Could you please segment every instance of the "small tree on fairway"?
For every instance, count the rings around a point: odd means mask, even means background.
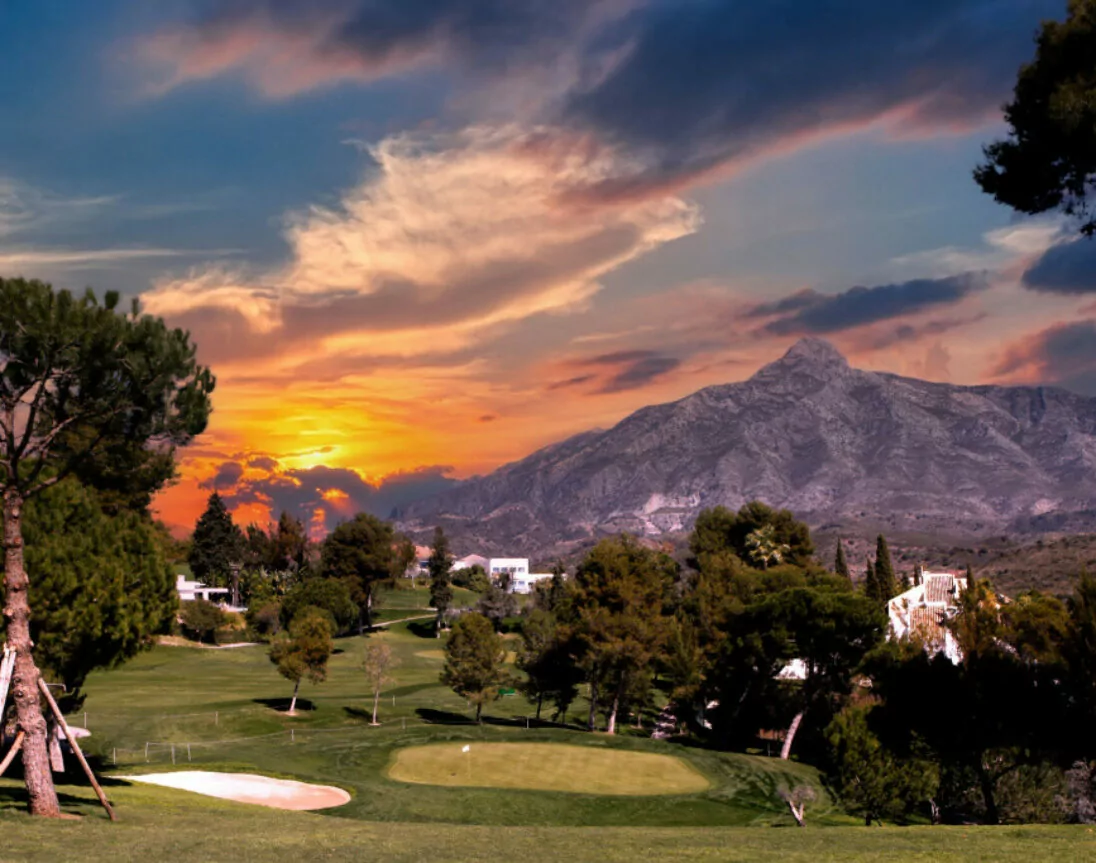
[[[313,684],[325,681],[328,660],[334,649],[331,624],[327,615],[318,609],[305,609],[292,621],[288,633],[282,632],[272,641],[269,656],[281,675],[295,684],[288,714],[294,715],[301,679],[306,676]]]
[[[486,617],[473,612],[461,616],[454,625],[446,647],[446,662],[439,680],[476,706],[476,721],[481,722],[483,705],[498,698],[500,686],[507,682],[509,676],[504,669],[505,651],[502,640]]]
[[[436,610],[436,634],[439,638],[446,614],[452,604],[453,594],[451,583],[451,573],[453,559],[449,551],[448,541],[442,529],[439,525],[435,530],[433,546],[428,562],[428,569],[430,577],[430,596],[431,604]]]
[[[60,810],[50,771],[46,725],[39,702],[39,672],[32,656],[28,575],[23,554],[22,515],[27,500],[70,475],[109,486],[131,498],[145,498],[172,476],[174,450],[205,430],[214,380],[209,371],[198,365],[187,332],[168,329],[161,319],[139,315],[135,302],[130,315],[117,313],[119,294],[108,291],[101,303],[90,290],[80,299],[36,280],[0,279],[0,495],[3,501],[3,527],[6,640],[17,656],[11,690],[19,729],[25,733],[22,756],[31,814],[57,817]]]
[[[392,680],[391,671],[399,664],[390,647],[386,642],[371,640],[366,643],[363,667],[367,682],[371,689],[373,697],[372,717],[371,725],[378,725],[377,717],[382,686]]]
[[[805,811],[806,803],[816,800],[816,792],[812,787],[801,785],[790,789],[781,789],[777,793],[788,806],[799,827],[805,827]]]

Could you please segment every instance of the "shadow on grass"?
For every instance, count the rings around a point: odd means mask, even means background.
[[[436,633],[435,622],[431,620],[413,620],[407,622],[406,625],[408,632],[421,638],[428,638],[438,640]]]
[[[276,698],[252,699],[253,702],[283,713],[288,711],[292,700],[289,696],[282,698]],[[298,698],[296,704],[296,711],[301,711],[310,712],[315,710],[316,706],[310,699],[304,698]]]

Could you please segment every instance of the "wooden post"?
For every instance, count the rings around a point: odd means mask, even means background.
[[[0,775],[1,777],[22,747],[25,736],[25,732],[21,730],[17,732],[12,746],[7,755],[0,764]]]
[[[171,746],[171,752],[172,764],[175,765],[176,763],[175,752],[175,748],[173,743]]]
[[[95,776],[87,762],[77,742],[63,717],[44,680],[39,678],[39,688],[56,718],[77,759],[83,768],[101,803],[106,810],[111,821],[117,821],[116,816]]]

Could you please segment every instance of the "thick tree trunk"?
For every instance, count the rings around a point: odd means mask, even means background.
[[[538,692],[538,698],[536,712],[536,720],[540,721],[541,717],[541,713],[544,695],[543,696],[543,692]]]
[[[295,684],[288,713],[291,715],[295,714],[295,709],[299,691],[300,679],[298,679]]]
[[[995,800],[994,782],[987,769],[980,762],[978,770],[979,783],[983,797],[986,810],[986,823],[995,825],[999,823],[999,815],[997,806]]]
[[[783,744],[780,757],[783,760],[788,760],[795,736],[803,718],[804,712],[800,711],[793,719],[786,734]]]
[[[29,582],[24,566],[23,542],[21,531],[22,499],[15,491],[10,489],[5,492],[3,501],[6,602],[3,611],[7,624],[7,643],[16,653],[11,689],[17,717],[17,729],[25,734],[22,751],[25,779],[31,814],[52,817],[60,816],[59,804],[52,778],[48,748],[46,721],[42,713],[39,695],[39,672],[33,660],[29,624],[30,613],[28,597]]]
[[[378,689],[374,694],[374,700],[371,725],[378,725],[377,718],[380,695],[380,690]]]

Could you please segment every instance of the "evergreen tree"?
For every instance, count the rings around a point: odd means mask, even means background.
[[[564,716],[577,695],[578,686],[582,681],[582,673],[571,656],[567,628],[560,625],[552,613],[543,609],[534,609],[524,618],[521,631],[522,643],[517,656],[517,667],[528,675],[519,686],[530,702],[536,705],[536,719],[540,719],[544,700],[549,700],[555,707],[555,719]]]
[[[676,565],[668,555],[656,553],[642,547],[628,536],[602,541],[589,552],[576,571],[574,603],[576,649],[590,689],[589,729],[595,728],[597,709],[605,707],[608,717],[607,733],[614,733],[620,710],[629,703],[644,702],[653,678],[652,663],[665,639],[668,621],[663,612],[676,575]]]
[[[40,673],[33,657],[31,593],[32,579],[25,566],[22,518],[27,501],[70,476],[110,494],[111,512],[140,510],[174,473],[174,452],[206,428],[214,379],[208,370],[198,365],[188,334],[180,329],[169,330],[162,320],[141,314],[135,300],[130,313],[118,312],[119,293],[107,291],[101,302],[90,289],[80,299],[65,290],[55,292],[47,283],[18,279],[0,279],[0,429],[0,495],[2,499],[6,640],[17,656],[11,690],[18,730],[24,733],[22,758],[31,814],[54,817],[61,813],[50,769],[46,724],[39,699]]]
[[[866,562],[865,574],[862,586],[864,594],[873,600],[877,600],[881,592],[876,577],[876,570],[870,558]]]
[[[835,574],[842,576],[851,581],[851,574],[848,566],[842,541],[838,538],[836,546],[836,550],[834,566],[834,570]]]
[[[477,610],[491,621],[497,631],[501,631],[502,623],[506,618],[514,616],[518,609],[517,599],[510,589],[512,579],[508,573],[501,573],[495,581],[491,581],[477,603]]]
[[[825,732],[830,748],[830,782],[847,811],[863,818],[868,827],[875,821],[903,819],[912,813],[918,805],[934,797],[939,785],[939,769],[933,762],[915,758],[901,758],[883,746],[869,728],[868,718],[869,710],[862,707],[848,707],[836,716]]]
[[[321,574],[326,578],[340,579],[348,586],[351,598],[358,607],[358,624],[359,634],[372,625],[372,614],[377,601],[379,585],[391,581],[393,576],[395,539],[392,526],[370,514],[358,513],[352,521],[338,525],[323,541],[321,556]]]
[[[484,704],[498,698],[500,687],[510,679],[505,669],[505,648],[501,638],[495,631],[490,621],[481,614],[473,612],[461,616],[456,622],[446,645],[446,662],[439,679],[460,696],[468,700],[476,706],[476,721],[480,723]]]
[[[206,509],[197,521],[192,538],[188,561],[194,577],[207,585],[219,587],[228,586],[231,578],[231,564],[241,562],[244,556],[246,542],[241,531],[234,523],[219,494],[215,491],[209,497]]]
[[[897,582],[887,542],[884,536],[880,534],[877,539],[877,546],[874,570],[875,593],[873,598],[880,603],[885,603],[897,594]]]
[[[430,578],[430,596],[431,604],[436,610],[436,633],[439,638],[445,616],[452,604],[453,594],[451,583],[451,571],[453,563],[447,539],[442,528],[438,526],[435,530],[431,554],[428,560],[428,570]]]
[[[26,567],[34,574],[35,608],[30,628],[38,663],[51,679],[65,684],[68,704],[74,707],[86,677],[94,669],[112,667],[153,645],[155,635],[169,632],[178,605],[174,575],[162,555],[159,534],[148,514],[124,510],[112,515],[104,511],[98,492],[71,478],[55,485],[27,503],[23,518]]]

